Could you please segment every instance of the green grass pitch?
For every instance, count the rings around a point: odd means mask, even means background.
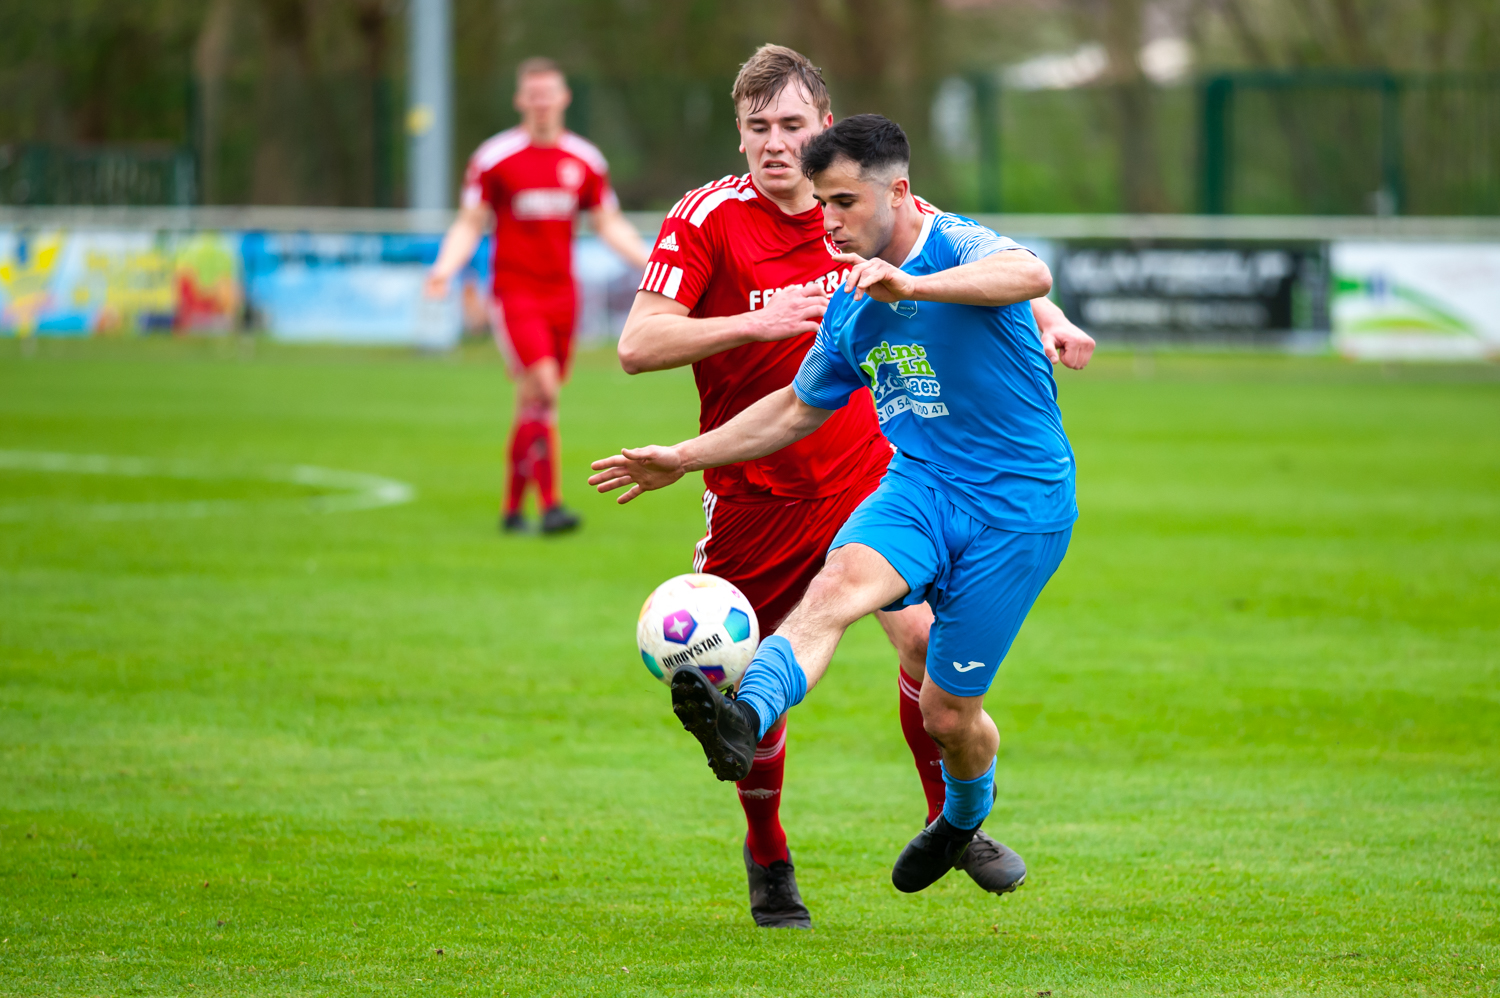
[[[563,405],[567,491],[589,521],[581,535],[555,540],[498,537],[494,520],[510,390],[487,347],[444,357],[212,343],[47,343],[31,350],[0,344],[0,450],[207,461],[227,475],[184,478],[0,469],[0,995],[718,995],[729,996],[1440,995],[1500,993],[1500,376],[1496,367],[1375,368],[1322,359],[1103,356],[1084,374],[1060,373],[1065,421],[1078,453],[1081,517],[1067,561],[1032,613],[989,698],[1002,735],[999,806],[985,827],[1023,853],[1033,872],[1019,893],[996,900],[955,874],[918,897],[894,892],[888,866],[923,818],[919,784],[898,727],[895,660],[871,621],[852,629],[825,683],[793,714],[784,813],[815,931],[758,931],[748,920],[734,791],[714,781],[633,650],[635,611],[656,582],[686,569],[702,524],[698,491],[688,483],[621,509],[583,487],[586,462],[623,444],[675,441],[693,431],[697,406],[689,372],[626,378],[605,352],[584,354]],[[372,473],[412,484],[414,503],[320,515],[294,508],[314,487],[231,476],[230,471],[301,464]],[[173,502],[248,502],[225,515],[172,516]],[[96,516],[127,503],[159,504],[154,519]]]

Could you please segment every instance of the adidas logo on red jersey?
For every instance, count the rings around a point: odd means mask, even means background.
[[[678,251],[679,249],[675,236],[675,231],[670,233],[658,243],[657,249],[668,251]]]

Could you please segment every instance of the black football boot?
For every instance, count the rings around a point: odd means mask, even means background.
[[[984,890],[999,895],[1011,892],[1024,884],[1026,876],[1026,866],[1023,859],[1009,847],[993,839],[981,829],[976,831],[968,847],[953,865],[968,874],[974,882]]]
[[[957,829],[940,814],[936,819],[919,833],[902,851],[893,867],[892,882],[897,889],[905,893],[919,892],[937,881],[957,865],[970,845],[978,829]]]
[[[811,929],[810,913],[801,898],[795,878],[795,869],[788,852],[788,860],[774,862],[767,866],[761,866],[755,862],[746,843],[743,852],[749,887],[751,914],[758,927]]]
[[[685,729],[699,740],[706,754],[709,766],[720,781],[736,782],[746,777],[751,769],[758,740],[759,719],[754,709],[747,704],[726,698],[696,666],[682,665],[674,671],[671,682],[673,710]]]
[[[523,513],[516,512],[503,515],[499,528],[505,533],[527,533],[531,529]]]
[[[553,535],[573,531],[581,526],[582,520],[580,516],[558,503],[544,512],[541,519],[541,533],[545,535]]]

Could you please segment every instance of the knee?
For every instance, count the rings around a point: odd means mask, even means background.
[[[556,362],[547,357],[526,369],[518,384],[518,396],[523,404],[550,408],[555,408],[560,392],[560,379]]]
[[[518,394],[518,400],[524,408],[545,410],[549,412],[556,408],[559,393],[555,385],[535,380],[531,380],[524,384]]]
[[[556,408],[560,393],[560,385],[556,379],[545,379],[538,384],[537,397],[541,403],[550,409]]]
[[[952,744],[955,738],[968,728],[969,720],[965,713],[937,703],[922,702],[921,706],[924,730],[935,741],[942,745]]]
[[[850,585],[851,579],[846,566],[839,562],[830,561],[819,572],[809,584],[802,602],[812,609],[821,609],[838,603]]]
[[[874,608],[867,606],[867,595],[864,584],[857,572],[840,561],[830,560],[813,579],[796,611],[800,616],[838,627],[847,627]]]

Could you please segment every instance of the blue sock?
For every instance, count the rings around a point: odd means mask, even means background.
[[[796,659],[789,641],[782,637],[773,635],[762,642],[739,684],[737,699],[749,704],[756,712],[760,721],[758,737],[762,737],[786,710],[802,701],[807,691],[806,676]]]
[[[995,761],[985,773],[975,779],[966,781],[957,779],[950,774],[944,764],[941,768],[946,790],[943,817],[956,828],[965,830],[977,828],[992,810],[994,795]]]

